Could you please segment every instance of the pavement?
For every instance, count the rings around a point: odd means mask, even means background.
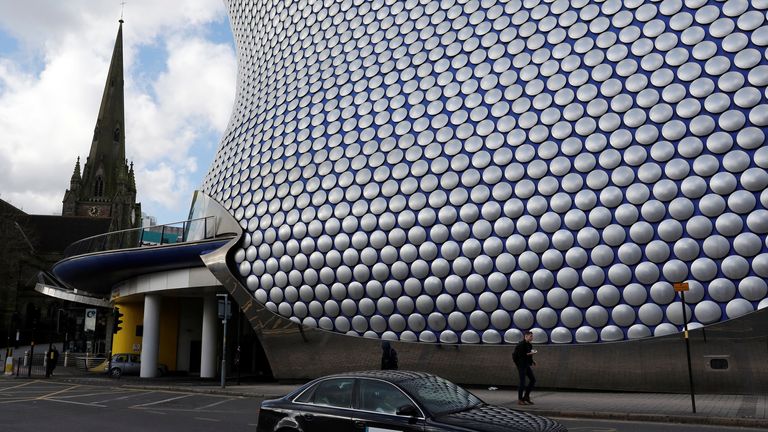
[[[697,413],[692,413],[690,394],[575,391],[536,389],[532,395],[535,405],[517,406],[517,393],[515,388],[496,388],[464,386],[486,402],[551,417],[601,419],[711,425],[738,427],[768,428],[768,395],[741,395],[697,394],[695,398]],[[194,377],[167,377],[148,379],[129,377],[114,379],[95,374],[84,374],[76,369],[59,367],[52,380],[90,385],[224,395],[260,398],[274,398],[282,396],[296,388],[302,383],[252,382],[244,380],[239,386],[233,378],[229,380],[225,388],[221,388],[219,380],[204,380]],[[20,378],[4,377],[8,379],[26,379]]]

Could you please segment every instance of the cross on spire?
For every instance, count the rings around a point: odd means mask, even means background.
[[[123,1],[119,4],[121,4],[121,12],[120,21],[122,24],[123,20],[124,7],[127,1]]]

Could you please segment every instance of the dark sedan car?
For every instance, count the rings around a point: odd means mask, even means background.
[[[257,432],[435,432],[439,431],[490,432],[567,432],[566,428],[558,422],[539,416],[507,408],[487,404],[466,390],[444,379],[427,373],[403,371],[369,371],[327,376],[313,381],[282,398],[262,402],[258,421]]]

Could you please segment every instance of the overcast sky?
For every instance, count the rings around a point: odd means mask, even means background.
[[[62,200],[78,156],[84,161],[88,153],[120,18],[121,0],[0,0],[0,197],[30,214],[61,214]],[[190,0],[178,1],[130,0],[125,4],[123,29],[125,74],[126,157],[134,162],[139,200],[144,212],[157,217],[160,224],[186,219],[192,191],[198,187],[210,164],[231,112],[236,86],[236,61],[231,32],[222,0]]]

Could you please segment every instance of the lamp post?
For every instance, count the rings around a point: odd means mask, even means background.
[[[692,407],[692,411],[695,415],[696,411],[694,385],[692,371],[689,335],[688,327],[687,320],[688,322],[685,298],[685,293],[689,288],[688,282],[683,282],[681,283],[675,283],[673,286],[676,291],[680,292],[682,313],[684,326],[684,338],[686,346],[687,362],[690,390]]]
[[[221,388],[226,388],[226,348],[227,326],[227,322],[229,315],[229,311],[228,294],[217,294],[217,297],[223,297],[223,306],[223,310],[219,312],[219,317],[222,318],[223,327],[222,344],[221,376]],[[221,305],[222,303],[220,300],[219,304]]]

